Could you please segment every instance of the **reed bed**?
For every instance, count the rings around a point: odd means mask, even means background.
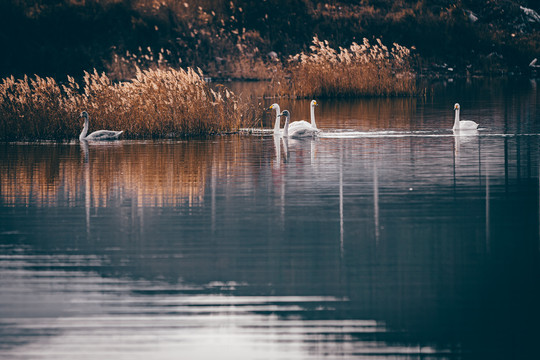
[[[77,138],[82,128],[82,121],[77,118],[83,109],[90,113],[90,131],[101,129],[124,130],[123,136],[129,138],[156,138],[225,133],[237,131],[241,127],[251,127],[261,117],[261,110],[251,102],[245,102],[225,87],[219,86],[212,88],[204,81],[202,71],[190,68],[184,70],[168,69],[137,70],[136,76],[131,81],[115,83],[105,74],[85,72],[81,85],[70,76],[65,83],[59,83],[52,78],[26,77],[17,80],[13,77],[3,79],[0,83],[0,141],[27,140],[61,140]]]
[[[411,69],[411,50],[396,43],[389,49],[378,38],[375,45],[364,39],[362,44],[353,43],[349,48],[339,47],[339,52],[331,47],[328,42],[314,37],[309,53],[302,52],[289,58],[280,79],[279,84],[285,84],[278,89],[279,95],[287,95],[297,98],[330,97],[387,96],[410,96],[416,93],[415,77]]]

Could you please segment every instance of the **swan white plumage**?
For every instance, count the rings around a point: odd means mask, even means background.
[[[319,105],[318,104],[316,100],[312,100],[310,103],[310,122],[304,121],[306,120],[295,121],[289,124],[289,128],[291,128],[297,126],[310,126],[315,129],[317,129],[316,123],[315,120],[315,107]]]
[[[281,110],[280,112],[280,107],[277,103],[273,103],[268,109],[268,110],[272,110],[272,109],[276,110],[276,117],[274,127],[274,134],[279,134],[281,133],[280,128],[280,116]]]
[[[82,111],[79,118],[84,118],[84,126],[82,131],[79,136],[79,140],[84,141],[84,140],[91,141],[117,140],[119,136],[124,132],[122,131],[100,130],[91,133],[91,134],[87,135],[88,130],[89,126],[89,116],[86,111]]]
[[[316,135],[320,130],[313,128],[308,122],[308,125],[297,125],[291,128],[290,128],[289,124],[290,120],[290,113],[288,110],[284,110],[280,115],[280,117],[286,117],[285,125],[283,131],[283,136],[284,138],[288,137],[295,138],[308,137],[312,137]]]
[[[455,114],[455,119],[454,123],[453,128],[454,131],[459,130],[475,130],[478,128],[478,124],[476,122],[468,120],[460,120],[460,106],[457,102],[454,106]]]
[[[317,130],[315,118],[315,106],[319,106],[316,100],[312,100],[310,103],[310,122],[304,121],[306,120],[295,121],[289,124],[289,129],[291,130],[296,127],[299,126],[303,128],[311,127],[312,129]],[[268,110],[276,110],[276,117],[273,130],[275,134],[283,134],[283,130],[280,129],[280,115],[281,113],[279,104],[275,103],[268,108]]]

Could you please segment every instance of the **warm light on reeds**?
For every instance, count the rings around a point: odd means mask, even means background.
[[[311,52],[298,54],[290,58],[285,70],[285,76],[290,78],[289,82],[279,81],[286,87],[279,89],[280,93],[299,98],[328,97],[386,96],[394,96],[413,95],[415,91],[415,79],[410,67],[410,49],[395,43],[389,50],[378,38],[376,44],[372,44],[366,39],[360,44],[354,43],[348,48],[339,47],[339,52],[330,46],[328,42],[314,37]]]
[[[17,80],[12,77],[3,79],[0,84],[0,140],[27,140],[48,139],[55,140],[76,138],[82,127],[78,117],[81,110],[89,111],[91,118],[91,130],[104,129],[124,130],[126,138],[155,138],[235,132],[241,127],[250,127],[257,121],[260,111],[253,104],[243,101],[231,91],[222,86],[212,88],[205,82],[201,70],[187,69],[168,69],[137,70],[136,77],[130,81],[115,83],[105,74],[85,72],[82,87],[72,77],[68,77],[67,82],[60,84],[51,78],[42,78],[38,76],[32,79],[27,77]]]

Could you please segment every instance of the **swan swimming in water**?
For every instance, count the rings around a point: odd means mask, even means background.
[[[453,131],[460,130],[475,130],[478,128],[478,124],[476,122],[468,120],[461,120],[460,122],[460,106],[457,102],[454,106],[455,114],[455,121],[453,127]]]
[[[310,122],[304,121],[306,120],[295,121],[289,124],[289,127],[302,126],[310,126],[314,129],[318,129],[317,128],[315,120],[315,106],[319,106],[316,100],[312,100],[310,103]]]
[[[119,136],[124,132],[122,131],[99,130],[86,135],[88,131],[89,125],[89,116],[86,111],[82,111],[79,118],[84,118],[84,126],[82,131],[79,136],[79,140],[82,141],[86,140],[93,141],[117,140]]]
[[[291,128],[289,124],[290,118],[290,112],[287,110],[285,110],[278,116],[286,118],[285,125],[283,131],[283,137],[299,138],[302,137],[312,137],[317,134],[320,130],[313,128],[308,122],[308,125],[297,125]]]
[[[310,127],[315,130],[317,130],[315,119],[315,106],[319,106],[316,100],[312,100],[310,103],[310,114],[311,122],[304,121],[306,120],[295,121],[289,124],[289,129],[299,126],[304,127]],[[274,125],[274,134],[281,134],[284,132],[280,128],[280,117],[281,113],[279,104],[275,103],[268,108],[268,110],[276,110],[276,117]]]
[[[279,104],[275,103],[268,108],[268,110],[272,110],[272,109],[276,110],[276,117],[274,127],[274,134],[279,134],[281,133],[280,126],[280,113],[281,113]]]

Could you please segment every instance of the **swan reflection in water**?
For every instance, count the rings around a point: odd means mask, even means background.
[[[303,153],[309,151],[310,155],[310,161],[312,165],[316,165],[317,144],[320,143],[316,137],[295,138],[284,137],[277,135],[273,135],[274,148],[276,156],[274,165],[276,168],[280,168],[283,159],[283,163],[288,163],[290,156],[290,151]],[[309,140],[309,149],[308,151],[307,144]],[[304,154],[300,156],[304,159]],[[281,143],[283,147],[283,152],[281,147]]]
[[[92,197],[93,193],[92,188],[91,167],[90,160],[89,141],[82,139],[80,142],[80,147],[82,151],[83,155],[83,167],[84,189],[85,203],[86,225],[86,230],[87,236],[90,235],[90,214],[92,206]],[[117,148],[121,146],[121,142],[92,142],[93,146],[104,147],[108,149],[113,148]]]
[[[90,220],[91,198],[90,173],[89,152],[88,141],[84,140],[80,140],[80,146],[82,150],[83,154],[84,164],[84,175],[85,193],[85,197],[86,233],[88,237],[90,234]]]
[[[453,130],[454,140],[454,152],[456,157],[460,157],[465,158],[468,153],[461,153],[464,151],[469,152],[474,149],[478,148],[479,142],[479,133],[476,129],[474,130]],[[461,149],[463,145],[463,150]]]
[[[276,160],[274,166],[278,169],[281,165],[281,142],[283,139],[284,155],[284,162],[286,163],[288,159],[288,139],[274,134],[273,136],[275,153],[276,153]]]

